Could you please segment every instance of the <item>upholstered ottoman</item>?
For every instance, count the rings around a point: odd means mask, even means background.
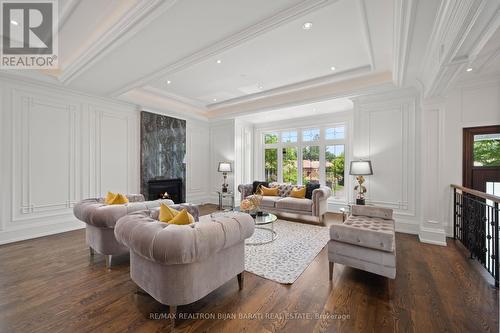
[[[233,278],[237,276],[242,289],[245,256],[244,245],[245,239],[251,236],[254,231],[254,220],[250,215],[243,213],[234,213],[227,217],[221,216],[212,219],[208,216],[202,216],[199,222],[188,225],[178,225],[165,223],[155,220],[157,214],[146,211],[129,214],[119,219],[115,227],[115,233],[116,239],[130,250],[130,271],[131,279],[141,288],[162,304],[169,305],[172,313],[176,312],[176,306],[187,304],[197,301]]]
[[[328,244],[328,255],[330,263],[330,279],[332,279],[333,269],[334,263],[338,263],[384,276],[394,279],[396,275],[396,263],[395,226],[391,209],[382,208],[370,206],[352,206],[352,214],[343,224],[334,224],[330,226],[330,236],[331,240]]]
[[[104,198],[94,198],[82,200],[75,205],[74,210],[74,214],[76,218],[86,223],[86,241],[90,249],[91,256],[95,251],[106,256],[106,267],[111,267],[112,256],[128,253],[128,248],[117,242],[114,233],[114,228],[118,219],[130,213],[145,210],[154,210],[159,208],[162,203],[170,206],[175,209],[187,208],[190,213],[197,221],[199,216],[198,206],[187,204],[176,205],[170,200],[165,200],[145,201],[143,194],[131,194],[126,196],[130,202],[126,204],[108,205],[104,204]]]

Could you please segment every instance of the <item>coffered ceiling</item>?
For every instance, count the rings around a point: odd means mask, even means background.
[[[77,90],[140,104],[175,110],[181,113],[192,113],[206,117],[266,111],[339,97],[349,97],[355,92],[381,86],[401,86],[416,80],[421,67],[421,59],[433,57],[425,47],[439,25],[434,20],[451,7],[448,0],[424,1],[412,0],[255,0],[59,0],[59,58],[60,68],[56,71],[17,71],[22,75],[47,80]],[[474,61],[494,64],[499,62],[494,57],[497,48],[476,53]],[[471,0],[474,4],[467,9],[487,11],[494,6],[479,5],[497,0]]]

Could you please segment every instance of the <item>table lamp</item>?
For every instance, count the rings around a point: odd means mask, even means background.
[[[351,161],[350,166],[350,170],[349,174],[355,176],[358,183],[353,190],[357,191],[356,200],[356,205],[365,205],[365,198],[366,188],[363,184],[365,180],[364,176],[369,175],[373,175],[372,164],[371,166],[371,161]]]
[[[228,192],[227,175],[228,172],[232,172],[231,165],[231,163],[227,162],[219,162],[218,168],[218,172],[222,172],[223,176],[222,192]]]

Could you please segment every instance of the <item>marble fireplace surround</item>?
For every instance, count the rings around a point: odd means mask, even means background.
[[[174,179],[182,179],[182,195],[181,202],[185,202],[186,171],[185,167],[186,141],[186,121],[179,119],[159,114],[143,111],[141,113],[141,193],[148,197],[149,190],[148,183],[151,180]]]

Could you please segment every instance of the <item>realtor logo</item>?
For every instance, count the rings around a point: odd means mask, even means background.
[[[56,69],[58,64],[57,57],[58,44],[56,36],[57,28],[56,20],[57,16],[57,0],[32,0],[28,2],[17,0],[0,0],[1,6],[2,32],[1,59],[0,68],[6,69],[10,68],[21,69]]]

